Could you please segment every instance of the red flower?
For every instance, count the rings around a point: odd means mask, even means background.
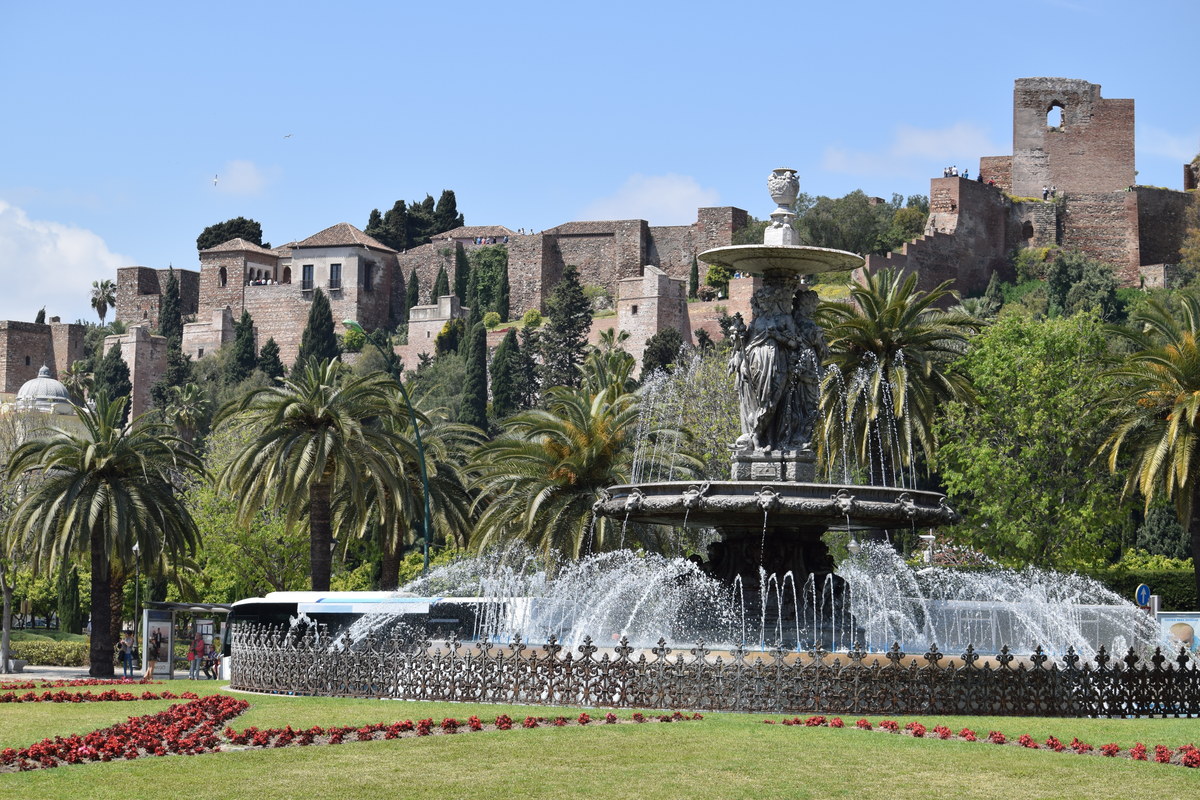
[[[873,728],[872,724],[866,718],[862,718],[857,720],[855,724],[858,729],[867,730],[872,730]]]
[[[884,720],[879,723],[880,728],[893,733],[899,733],[900,729],[898,723],[892,720]]]
[[[618,720],[617,716],[611,712],[607,712],[604,719],[605,724],[616,724]]]
[[[1119,754],[1121,749],[1120,746],[1114,743],[1110,743],[1101,746],[1100,749],[1101,754],[1107,757],[1114,757]]]
[[[1029,734],[1023,734],[1018,738],[1018,743],[1023,747],[1034,749],[1039,749],[1039,744]]]
[[[965,727],[959,731],[958,737],[966,741],[973,742],[977,741],[977,737],[974,731]]]
[[[926,726],[916,721],[912,721],[905,726],[905,730],[909,732],[914,737],[919,738],[923,738],[927,731]]]
[[[1006,737],[1002,732],[996,731],[990,731],[986,741],[996,744],[1006,744]]]
[[[1147,749],[1143,743],[1137,742],[1129,751],[1130,758],[1134,760],[1139,760],[1143,761],[1147,760]]]

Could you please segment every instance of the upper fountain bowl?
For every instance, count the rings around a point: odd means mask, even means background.
[[[795,245],[740,245],[717,248],[703,252],[697,257],[705,263],[724,266],[736,272],[756,274],[778,271],[803,275],[856,269],[864,264],[863,258],[851,252],[827,248]]]

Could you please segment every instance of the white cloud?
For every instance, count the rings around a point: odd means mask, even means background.
[[[1142,153],[1170,158],[1180,163],[1189,162],[1195,157],[1200,147],[1200,137],[1193,135],[1177,135],[1149,125],[1139,125],[1136,135],[1137,150]]]
[[[929,173],[931,161],[940,166],[955,165],[975,171],[979,157],[1004,154],[1009,148],[992,142],[981,128],[971,123],[959,122],[947,128],[939,129],[923,129],[901,124],[895,130],[892,142],[882,151],[856,151],[839,147],[825,148],[821,167],[831,172],[859,175],[896,176],[924,175]]]
[[[233,160],[226,163],[222,169],[217,173],[217,183],[215,188],[223,194],[242,196],[250,196],[260,194],[267,184],[274,176],[272,171],[261,169],[251,161],[245,160]]]
[[[612,195],[595,200],[580,212],[578,219],[593,220],[643,219],[655,225],[683,225],[695,222],[697,208],[715,206],[719,203],[719,193],[714,189],[705,189],[691,176],[673,174],[659,175],[634,174]]]
[[[33,220],[21,209],[0,199],[0,274],[6,278],[5,290],[0,295],[0,319],[32,321],[40,307],[46,306],[48,316],[60,316],[67,322],[89,315],[91,281],[115,278],[115,268],[133,263],[123,256],[111,252],[101,237],[88,230],[56,222]]]

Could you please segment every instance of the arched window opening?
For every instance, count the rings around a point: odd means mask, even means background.
[[[1032,239],[1034,232],[1033,224],[1027,220],[1023,223],[1021,233],[1023,239],[1027,240]]]
[[[1046,124],[1049,129],[1058,129],[1062,127],[1063,121],[1063,108],[1061,104],[1056,101],[1052,104],[1047,113]]]
[[[283,271],[282,284],[291,284],[291,271],[290,267],[285,267]]]
[[[225,287],[227,283],[227,273],[226,268],[222,266],[219,270],[218,278],[220,287]]]

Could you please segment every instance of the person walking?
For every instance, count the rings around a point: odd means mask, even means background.
[[[196,633],[187,654],[187,658],[189,662],[189,680],[195,680],[199,679],[205,653],[205,644],[202,634]]]
[[[133,680],[133,660],[135,644],[132,631],[127,630],[118,644],[123,668],[123,678]]]
[[[162,657],[162,637],[160,631],[156,631],[151,635],[150,640],[147,644],[146,655],[147,668],[143,679],[147,681],[153,680],[156,664]]]

